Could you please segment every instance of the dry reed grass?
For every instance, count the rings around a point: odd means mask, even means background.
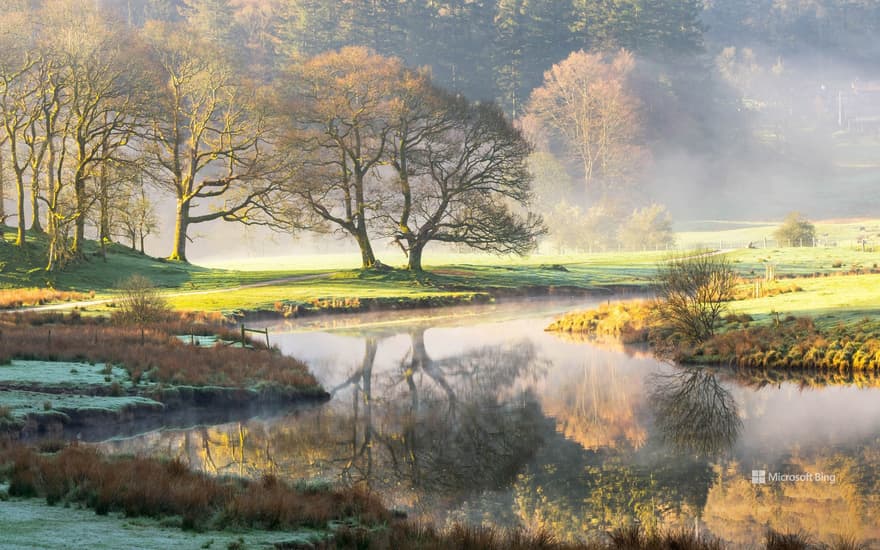
[[[89,295],[77,292],[69,292],[46,288],[16,288],[12,289],[4,289],[0,290],[0,309],[10,309],[28,306],[37,306],[49,303],[55,302],[78,301],[87,299],[94,294]]]

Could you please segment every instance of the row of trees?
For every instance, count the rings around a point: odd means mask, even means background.
[[[143,189],[145,179],[174,192],[177,199],[178,221],[172,258],[185,259],[187,225],[239,214],[253,202],[253,189],[263,192],[269,186],[253,181],[264,175],[262,163],[255,162],[267,128],[255,88],[234,72],[218,54],[183,29],[157,24],[136,35],[100,10],[69,0],[46,1],[39,10],[29,9],[28,2],[7,8],[0,37],[5,55],[0,65],[0,115],[4,174],[11,175],[16,197],[17,245],[24,245],[27,209],[34,231],[46,231],[49,237],[48,270],[82,254],[87,218],[93,217],[102,244],[111,239],[115,226],[135,242],[155,229],[156,221]],[[196,199],[224,198],[223,204],[200,216],[189,215]]]
[[[109,241],[117,225],[133,243],[155,229],[155,216],[145,204],[145,182],[169,193],[177,201],[171,258],[184,261],[191,226],[220,219],[287,230],[306,229],[347,233],[360,247],[364,268],[378,263],[370,241],[372,234],[391,238],[409,255],[409,268],[420,271],[422,252],[429,241],[459,243],[482,250],[522,253],[530,249],[544,229],[539,218],[527,212],[531,178],[526,165],[531,147],[494,103],[472,103],[435,86],[428,73],[407,69],[399,59],[384,57],[366,48],[346,48],[289,63],[269,79],[237,68],[219,43],[196,33],[187,24],[151,21],[136,33],[104,12],[71,0],[48,0],[35,11],[25,2],[12,2],[0,33],[0,46],[7,53],[0,63],[1,175],[11,175],[16,199],[17,246],[24,245],[27,217],[35,231],[47,231],[50,241],[48,270],[82,254],[87,219],[92,218],[102,243]]]

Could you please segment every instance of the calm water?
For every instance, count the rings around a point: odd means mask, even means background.
[[[723,370],[684,370],[658,362],[642,351],[564,338],[542,330],[559,312],[590,306],[589,302],[530,301],[500,306],[338,318],[269,326],[273,340],[284,352],[305,360],[334,398],[325,405],[276,418],[178,431],[165,431],[101,444],[110,450],[182,457],[205,471],[255,476],[270,472],[288,479],[366,484],[382,495],[390,506],[441,524],[452,521],[545,527],[566,538],[587,538],[621,524],[636,522],[710,532],[740,546],[756,542],[766,527],[807,531],[826,541],[835,535],[853,535],[880,547],[880,393],[874,380],[821,380],[809,376],[787,379],[780,374],[753,379]]]

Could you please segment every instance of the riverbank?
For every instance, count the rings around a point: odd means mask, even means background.
[[[559,543],[551,532],[500,531],[484,527],[468,527],[456,524],[441,530],[412,522],[403,515],[388,509],[374,496],[360,489],[303,484],[289,485],[269,474],[258,480],[219,478],[191,471],[184,462],[135,457],[110,457],[81,446],[35,449],[17,445],[0,446],[0,523],[6,547],[117,548],[124,545],[142,548],[230,548],[269,547],[288,549],[394,548],[399,550],[465,548],[476,550],[523,550],[537,548],[552,550],[668,549],[695,550],[720,550],[727,547],[721,540],[695,536],[691,530],[647,535],[635,529],[616,530],[599,542]],[[763,548],[805,548],[809,541],[803,536],[767,532]],[[859,548],[855,541],[841,541],[826,548]]]
[[[260,342],[247,340],[244,347],[238,334],[220,325],[178,322],[141,328],[110,325],[101,318],[84,320],[75,314],[45,316],[34,315],[4,318],[0,331],[0,438],[75,437],[92,441],[169,425],[190,425],[194,422],[230,420],[328,400],[329,395],[321,388],[304,363],[284,355]]]
[[[786,314],[772,309],[759,309],[754,306],[761,298],[745,302],[733,302],[714,335],[705,341],[697,343],[678,341],[671,344],[667,337],[671,331],[657,311],[653,303],[645,301],[627,302],[605,305],[590,311],[569,313],[547,327],[547,331],[615,338],[625,343],[648,343],[656,354],[683,364],[728,366],[749,369],[785,369],[880,374],[880,322],[876,310],[872,312],[858,307],[834,308],[832,313],[814,316]],[[808,297],[798,297],[796,301],[822,308],[822,303]],[[778,302],[772,297],[766,297],[763,302]],[[847,281],[834,281],[843,285],[853,280]]]

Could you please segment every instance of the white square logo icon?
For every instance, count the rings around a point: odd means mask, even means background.
[[[752,470],[752,475],[751,480],[753,484],[766,484],[766,470]]]

